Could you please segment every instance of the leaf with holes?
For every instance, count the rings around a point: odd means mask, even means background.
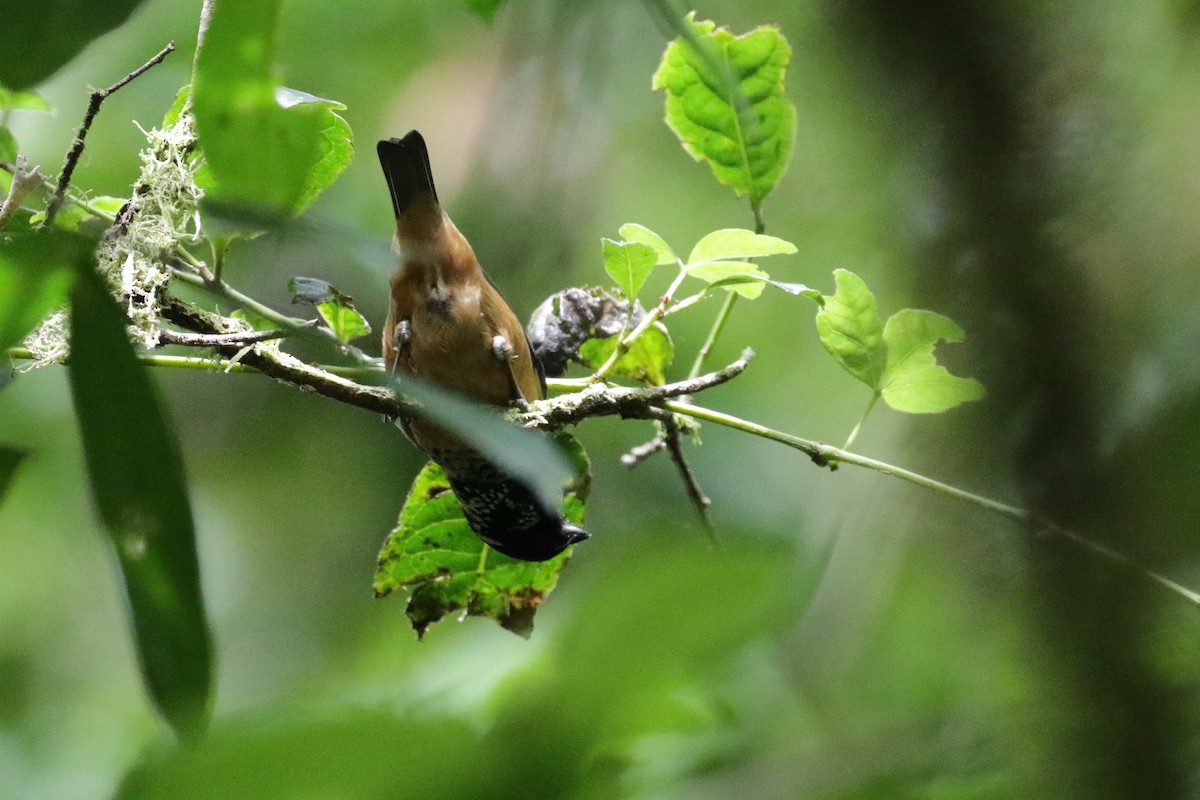
[[[954,376],[937,363],[933,350],[938,341],[959,342],[965,337],[962,328],[949,318],[928,310],[904,309],[890,317],[882,332],[888,349],[887,366],[882,377],[881,396],[890,407],[908,413],[940,413],[965,402],[980,399],[985,395],[984,387],[976,380]]]
[[[416,477],[394,530],[390,533],[380,553],[374,584],[375,596],[382,597],[402,588],[408,592],[407,615],[420,638],[431,625],[454,611],[464,611],[465,616],[492,617],[503,627],[527,638],[532,632],[536,608],[555,587],[560,573],[570,557],[572,547],[550,560],[536,563],[516,560],[488,548],[472,531],[442,469],[430,461]],[[581,445],[569,435],[561,434],[556,439],[573,466],[574,476],[561,506],[564,515],[574,524],[581,524],[590,483],[590,465]]]
[[[670,43],[652,80],[652,88],[666,90],[665,119],[693,159],[707,163],[718,181],[732,188],[740,196],[747,195],[755,207],[770,193],[789,165],[796,125],[796,111],[784,92],[784,77],[792,53],[785,38],[776,26],[762,26],[740,37],[710,21],[696,22],[692,13],[683,22],[683,35]]]

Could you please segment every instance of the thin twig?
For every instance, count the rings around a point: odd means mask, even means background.
[[[24,199],[29,193],[43,184],[45,177],[36,165],[30,170],[24,156],[18,155],[9,192],[0,206],[0,232],[4,229],[13,216],[20,207]]]
[[[694,473],[686,459],[682,449],[680,428],[673,413],[665,413],[662,422],[667,450],[681,477],[689,498],[697,512],[702,526],[713,547],[717,546],[718,542],[708,511],[712,501],[702,490]]]
[[[659,452],[663,451],[666,447],[666,440],[660,426],[653,438],[645,443],[634,447],[620,457],[620,461],[625,468],[633,469]]]
[[[56,189],[47,207],[44,226],[51,225],[65,199],[65,193],[77,164],[84,150],[84,141],[103,101],[108,97],[165,59],[176,47],[172,40],[157,54],[141,66],[126,75],[108,88],[93,91],[90,96],[88,107],[71,148],[68,152]]]

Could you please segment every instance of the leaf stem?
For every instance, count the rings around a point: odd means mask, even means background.
[[[692,379],[700,375],[704,368],[705,362],[715,346],[716,342],[720,336],[738,297],[736,292],[728,291],[727,296],[707,336],[698,353],[688,374],[688,379]]]
[[[632,345],[656,322],[663,317],[674,295],[687,275],[681,264],[679,273],[662,296],[659,302],[643,319],[634,329],[627,334],[623,332],[613,352],[601,367],[590,377],[589,382],[597,382],[603,380],[607,374],[613,367],[629,350]],[[631,314],[633,302],[631,299],[630,304]],[[630,316],[625,319],[627,325]]]
[[[1200,606],[1200,594],[1134,561],[1116,550],[1043,518],[1031,511],[977,494],[906,469],[829,445],[789,434],[724,413],[682,402],[668,401],[663,406],[673,412],[718,424],[785,444],[803,452],[820,466],[831,466],[842,463],[873,470],[972,504],[1025,525],[1034,533],[1051,533],[1113,563],[1123,566],[1166,589],[1196,606]]]
[[[871,398],[861,417],[855,425],[842,447],[845,450],[849,450],[858,436],[863,425],[882,395],[877,389],[872,394]]]

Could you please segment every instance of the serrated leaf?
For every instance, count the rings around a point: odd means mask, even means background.
[[[976,380],[954,376],[936,362],[934,347],[939,341],[960,342],[965,337],[962,328],[947,317],[928,310],[904,309],[890,317],[882,332],[888,351],[887,366],[882,378],[881,394],[886,403],[896,410],[912,413],[939,413],[965,402],[980,399],[985,395],[984,387]]]
[[[527,637],[531,633],[535,609],[553,589],[573,548],[545,562],[527,562],[507,557],[487,547],[470,528],[442,469],[430,461],[416,477],[396,526],[381,549],[374,585],[376,595],[382,597],[400,588],[409,591],[406,613],[419,637],[428,627],[450,613],[464,609],[465,615],[490,617],[507,629]],[[562,505],[563,514],[574,524],[581,524],[590,482],[590,464],[580,444],[567,434],[559,434],[558,443],[570,460],[574,475]]]
[[[0,444],[0,502],[2,502],[20,464],[28,454],[26,451],[6,446]]]
[[[17,235],[10,224],[9,237],[0,237],[0,350],[18,342],[50,312],[66,304],[68,292],[74,275],[72,265],[92,250],[95,245],[84,238],[58,230],[34,233],[27,232]]]
[[[637,242],[617,242],[606,238],[601,240],[605,269],[630,300],[635,299],[651,273],[657,261],[658,256],[654,249],[648,245]]]
[[[689,256],[687,264],[689,271],[695,266],[708,262],[720,260],[742,260],[781,254],[792,254],[797,252],[796,246],[784,240],[743,229],[722,229],[708,234],[697,243]]]
[[[663,238],[653,231],[639,224],[633,223],[628,223],[619,227],[619,233],[626,242],[637,242],[652,247],[657,255],[656,266],[661,265],[677,263],[677,256]]]
[[[206,726],[211,685],[212,650],[200,587],[193,520],[184,479],[181,456],[172,428],[143,365],[137,359],[126,333],[127,320],[90,263],[81,264],[71,295],[71,352],[67,369],[96,507],[112,544],[123,575],[138,654],[145,682],[156,707],[179,734],[193,737]]]
[[[207,166],[202,173],[207,206],[226,219],[243,219],[242,225],[262,226],[300,214],[347,166],[352,156],[352,136],[346,121],[335,112],[342,104],[276,85],[273,79],[274,34],[279,12],[279,0],[249,3],[216,3],[195,66],[192,100],[200,146]]]
[[[734,36],[726,27],[717,28],[713,21],[695,22],[691,13],[683,23],[684,34],[669,44],[652,79],[652,88],[666,90],[666,122],[692,157],[709,165],[718,181],[732,188],[739,196],[747,195],[756,208],[772,189],[789,165],[797,115],[784,90],[785,73],[791,54],[789,44],[776,26],[762,26],[742,36]]]
[[[630,347],[626,354],[615,363],[609,374],[621,376],[652,385],[661,385],[666,382],[665,369],[674,359],[674,346],[666,327],[659,323],[654,323]],[[597,369],[604,364],[614,351],[620,336],[619,334],[610,337],[589,339],[580,346],[579,355],[584,364],[590,368]]]
[[[875,297],[860,277],[846,270],[840,269],[834,272],[837,288],[834,295],[824,297],[824,304],[816,316],[816,325],[821,342],[828,352],[846,371],[875,390],[879,390],[888,359],[887,346],[883,338],[883,325],[878,313]]]

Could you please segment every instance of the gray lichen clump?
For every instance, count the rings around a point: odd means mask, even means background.
[[[183,241],[199,241],[201,226],[198,207],[204,191],[196,184],[196,173],[202,161],[197,155],[194,117],[185,110],[170,124],[161,129],[143,130],[148,146],[140,152],[142,167],[132,193],[131,206],[123,211],[118,221],[104,236],[96,252],[98,268],[106,278],[114,294],[124,306],[130,322],[130,338],[147,349],[158,345],[159,295],[170,281],[171,273],[168,263]],[[35,357],[33,367],[64,361],[69,351],[67,313],[64,309],[54,313],[27,338],[26,345]]]

